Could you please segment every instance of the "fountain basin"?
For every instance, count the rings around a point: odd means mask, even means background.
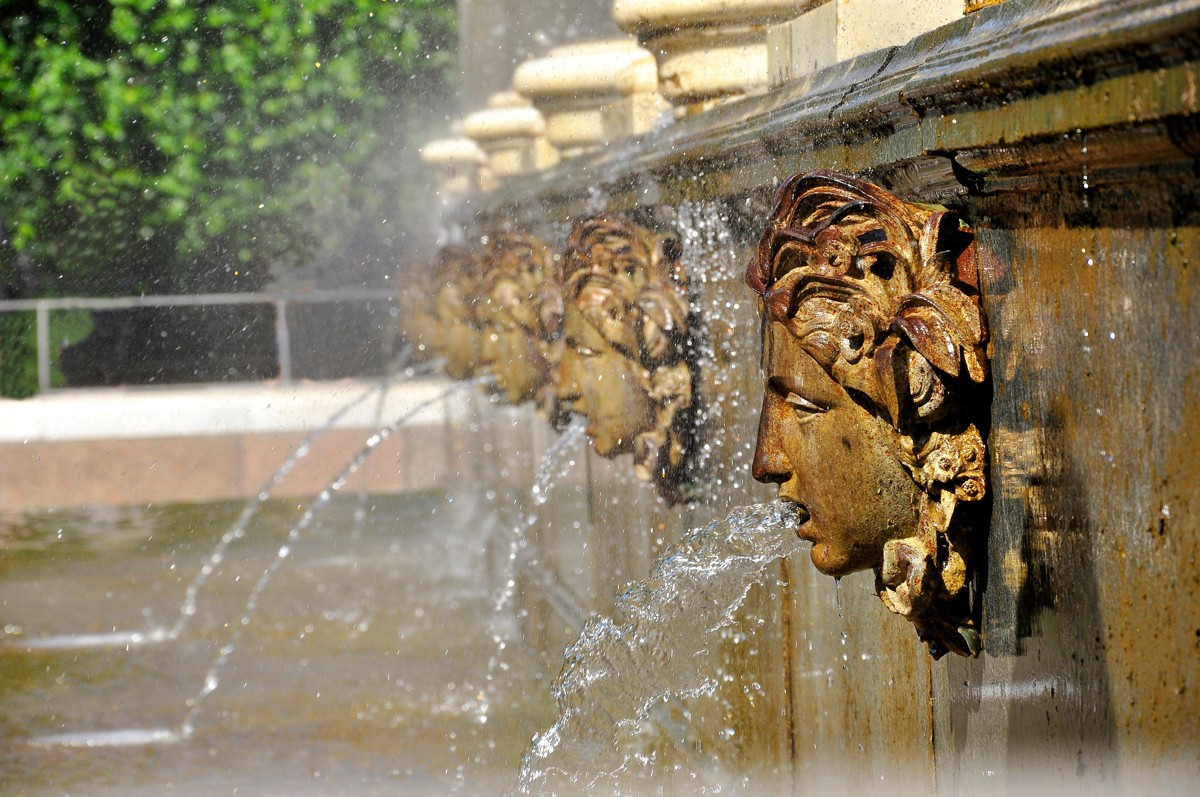
[[[339,499],[277,575],[229,660],[229,666],[190,735],[179,724],[214,652],[242,607],[249,580],[273,558],[278,541],[297,516],[295,501],[273,502],[230,556],[202,600],[194,626],[179,640],[138,647],[23,651],[12,643],[0,648],[7,729],[0,748],[6,788],[20,794],[150,795],[173,789],[189,794],[316,795],[400,792],[427,797],[457,788],[498,795],[510,784],[525,740],[549,718],[549,697],[530,687],[522,695],[497,690],[486,727],[474,722],[473,702],[482,685],[492,641],[486,626],[491,594],[478,584],[482,529],[457,523],[452,496],[437,492],[372,497],[365,520],[355,520],[357,497]],[[237,512],[237,504],[192,504],[94,512],[40,513],[32,524],[1,524],[8,559],[21,558],[22,566],[0,572],[8,643],[42,631],[64,635],[90,627],[132,627],[171,614],[201,556]],[[534,683],[544,676],[532,658],[516,651],[508,660],[511,683]],[[453,561],[440,554],[455,539],[473,554]]]

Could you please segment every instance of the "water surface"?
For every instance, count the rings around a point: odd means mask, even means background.
[[[402,497],[339,497],[299,542],[271,581],[188,739],[177,733],[210,665],[229,638],[252,587],[308,504],[270,502],[204,587],[193,623],[179,640],[163,639],[204,556],[238,517],[239,503],[53,513],[0,520],[0,701],[0,792],[26,795],[334,795],[501,793],[512,784],[524,747],[554,717],[545,674],[535,662],[512,652],[507,684],[498,685],[486,725],[472,721],[494,641],[489,619],[494,595],[485,564],[483,524],[474,511],[438,493]]]

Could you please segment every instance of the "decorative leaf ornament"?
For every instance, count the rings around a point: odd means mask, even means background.
[[[971,256],[970,233],[949,210],[904,202],[870,183],[831,172],[814,172],[793,176],[778,190],[771,219],[747,272],[747,283],[762,296],[768,315],[788,327],[840,383],[874,399],[888,420],[899,428],[914,419],[934,417],[942,408],[925,405],[913,416],[914,386],[897,381],[910,369],[894,360],[904,350],[916,352],[933,368],[937,379],[956,378],[964,371],[973,383],[982,383],[987,377],[985,322],[976,297],[976,287],[959,277],[958,260]],[[925,400],[937,400],[939,393],[933,390]]]

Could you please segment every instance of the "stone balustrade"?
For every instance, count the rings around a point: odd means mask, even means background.
[[[921,0],[901,3],[872,0],[823,0],[812,4],[801,16],[771,26],[767,34],[770,86],[777,87],[814,73],[825,67],[883,48],[903,44],[917,36],[960,18],[964,12],[963,0]]]
[[[421,160],[434,168],[438,195],[444,198],[463,195],[480,188],[488,160],[487,154],[471,139],[461,136],[430,141],[420,149]]]
[[[905,2],[861,0],[614,0],[611,11],[615,24],[633,37],[578,42],[552,49],[546,56],[525,61],[513,72],[513,90],[492,95],[487,108],[468,115],[463,131],[485,153],[487,164],[477,175],[470,174],[478,155],[441,142],[431,148],[427,162],[439,169],[439,191],[460,192],[474,185],[490,188],[498,179],[535,172],[616,141],[644,134],[676,118],[702,112],[731,99],[762,93],[805,78],[825,68],[882,49],[902,45],[920,35],[1003,0],[912,0]]]
[[[645,48],[653,52],[658,62],[659,90],[675,107],[679,115],[708,109],[715,102],[764,90],[768,83],[767,25],[792,19],[813,4],[809,0],[614,0],[613,16],[619,28],[635,35]]]
[[[518,67],[513,76],[514,88],[533,103],[546,119],[546,137],[565,157],[597,148],[609,142],[644,133],[660,123],[668,106],[658,92],[656,64],[653,55],[630,38],[617,38],[568,45],[554,49],[545,57],[529,61]]]
[[[486,109],[469,114],[463,121],[463,133],[478,144],[487,155],[489,169],[496,179],[538,171],[556,165],[559,160],[559,154],[545,137],[546,122],[542,114],[525,99],[515,92],[502,92],[492,95]]]

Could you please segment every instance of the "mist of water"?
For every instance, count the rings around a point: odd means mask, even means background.
[[[743,302],[748,301],[743,290],[744,270],[744,251],[731,227],[730,208],[723,203],[711,201],[686,201],[677,207],[676,228],[683,247],[682,262],[696,267],[692,275],[694,295],[692,311],[701,319],[705,333],[696,337],[696,367],[711,380],[694,419],[699,431],[734,428],[751,408],[752,397],[743,396],[744,368],[756,366],[760,345],[757,328],[742,322]],[[711,481],[711,493],[717,495],[735,495],[746,483],[753,454],[753,437],[736,447],[724,445],[717,450],[698,431],[695,471]]]

